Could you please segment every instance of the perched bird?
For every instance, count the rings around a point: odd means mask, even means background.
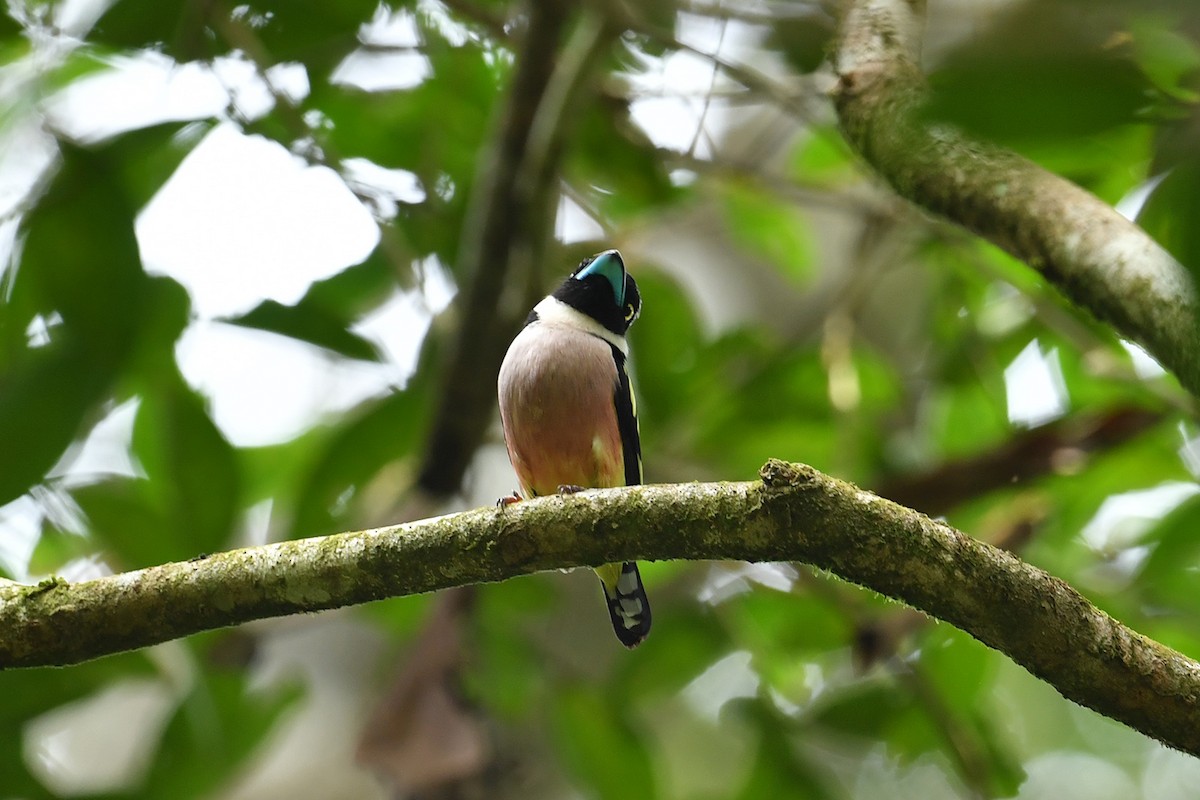
[[[615,249],[585,259],[559,287],[536,305],[507,351],[499,373],[498,396],[507,451],[518,478],[522,499],[586,488],[603,488],[641,484],[641,455],[636,403],[626,368],[628,353],[626,332],[642,310],[637,285]],[[650,631],[651,612],[636,563],[608,564],[597,569],[616,636],[626,647],[636,647]]]

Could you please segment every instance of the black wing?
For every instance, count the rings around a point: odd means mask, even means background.
[[[640,438],[636,409],[636,401],[626,367],[626,356],[619,348],[610,344],[618,373],[618,383],[614,391],[614,400],[618,426],[622,444],[625,474],[625,485],[637,485],[642,483],[642,468]]]

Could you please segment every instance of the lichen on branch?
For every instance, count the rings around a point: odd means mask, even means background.
[[[69,664],[249,620],[314,611],[455,586],[502,580],[535,572],[629,560],[710,559],[805,562],[896,599],[957,626],[1012,658],[1070,698],[1181,750],[1200,755],[1200,664],[1127,628],[1099,610],[1063,581],[946,525],[804,465],[773,460],[763,467],[758,481],[639,486],[543,498],[502,508],[486,508],[397,526],[248,548],[73,584],[54,578],[34,586],[0,583],[0,668]]]
[[[970,138],[949,126],[932,121],[922,113],[929,90],[917,62],[925,3],[912,0],[853,0],[843,15],[835,60],[838,83],[833,95],[840,125],[848,142],[901,196],[976,233],[1034,268],[1076,305],[1112,326],[1120,335],[1138,343],[1175,375],[1194,396],[1200,397],[1200,330],[1197,325],[1196,293],[1187,270],[1145,232],[1091,193],[1014,153]]]

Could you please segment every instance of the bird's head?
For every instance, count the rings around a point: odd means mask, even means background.
[[[618,250],[608,250],[585,259],[554,293],[554,297],[598,322],[608,330],[620,336],[624,335],[641,312],[641,300],[636,281],[627,272]]]

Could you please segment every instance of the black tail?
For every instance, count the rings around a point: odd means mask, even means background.
[[[621,563],[616,583],[610,586],[605,580],[601,580],[609,613],[615,634],[622,644],[629,648],[635,648],[648,635],[651,625],[651,610],[636,563],[632,562]]]

